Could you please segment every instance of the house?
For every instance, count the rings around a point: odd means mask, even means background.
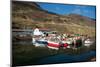
[[[40,32],[41,31],[46,37],[46,35],[51,36],[55,35],[56,33],[57,35],[57,31],[53,31],[49,29],[45,28],[38,28]],[[35,30],[34,28],[33,30]]]

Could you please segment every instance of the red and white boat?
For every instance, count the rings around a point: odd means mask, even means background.
[[[48,41],[48,43],[47,47],[53,49],[58,50],[60,46],[60,44],[55,42]]]
[[[48,43],[47,47],[51,49],[59,50],[60,47],[66,48],[70,48],[69,44],[62,42],[64,43],[60,44],[55,42],[48,41]]]

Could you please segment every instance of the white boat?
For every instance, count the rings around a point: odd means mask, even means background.
[[[93,41],[92,41],[89,39],[88,39],[84,41],[84,46],[90,47],[88,46],[92,45]]]

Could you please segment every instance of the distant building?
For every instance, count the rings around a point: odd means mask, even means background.
[[[43,33],[50,33],[52,31],[50,29],[44,28],[39,28],[39,32],[40,31]],[[35,30],[34,28],[33,30]]]
[[[38,36],[44,34],[37,28],[35,28],[33,32],[34,37],[35,36]]]
[[[32,38],[33,35],[34,37],[33,33],[35,29],[12,29],[12,37],[25,37]],[[44,28],[39,28],[39,30],[40,32],[44,34],[48,34],[49,35],[50,34],[51,35],[56,33],[56,31],[51,31],[50,29]],[[40,34],[39,32],[37,33]],[[36,34],[36,33],[35,32],[35,34]]]
[[[50,36],[51,36],[56,34],[57,32],[58,31],[53,31],[49,29],[45,28],[39,28],[39,32],[40,31],[44,34],[46,35],[47,33],[49,37]],[[35,30],[34,28],[33,30]]]

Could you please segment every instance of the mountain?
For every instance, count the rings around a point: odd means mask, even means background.
[[[69,14],[68,16],[74,21],[78,21],[76,22],[77,24],[80,24],[83,23],[83,24],[86,24],[87,26],[95,26],[96,21],[94,19],[88,17],[90,17],[82,16],[77,14]],[[75,23],[75,22],[74,23]]]
[[[40,7],[37,3],[31,2],[12,1],[12,29],[32,29],[36,27],[37,26],[41,28],[48,28],[52,30],[58,31],[60,33],[77,33],[86,35],[95,36],[95,27],[96,21],[90,18],[83,16],[75,14],[63,15],[59,15],[55,13],[47,11],[42,9],[41,6]]]

